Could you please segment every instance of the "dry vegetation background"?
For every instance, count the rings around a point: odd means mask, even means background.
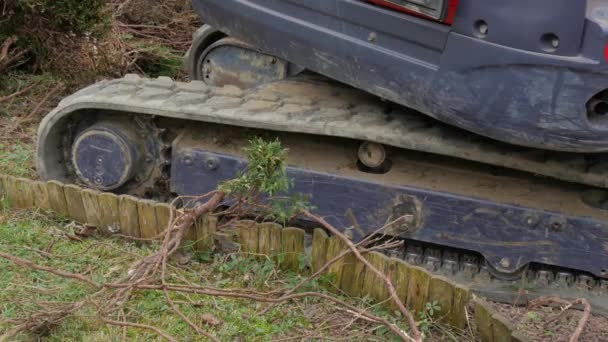
[[[118,77],[130,72],[151,76],[168,76],[179,79],[183,77],[182,57],[190,45],[192,33],[202,24],[191,8],[191,0],[0,0],[0,156],[9,141],[22,143],[21,150],[28,150],[33,142],[36,124],[63,97],[77,89],[105,77]],[[33,175],[32,170],[23,170],[24,175]]]
[[[4,42],[3,58],[0,67],[2,73],[18,70],[34,73],[50,72],[66,81],[80,83],[93,80],[98,75],[119,76],[127,72],[139,72],[153,75],[170,73],[172,77],[178,75],[181,63],[179,59],[189,46],[192,32],[201,25],[198,18],[192,11],[190,0],[110,0],[4,0],[0,1],[2,13],[0,24],[0,41]]]

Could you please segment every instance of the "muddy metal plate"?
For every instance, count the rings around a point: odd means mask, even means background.
[[[603,222],[590,219],[564,216],[544,211],[502,204],[439,192],[402,186],[389,186],[352,178],[291,167],[287,171],[296,183],[292,191],[308,195],[317,212],[338,227],[353,227],[353,221],[349,216],[353,215],[360,230],[353,229],[353,237],[358,239],[400,216],[409,217],[407,223],[392,227],[392,231],[403,237],[470,251],[479,251],[497,269],[503,272],[513,272],[532,262],[587,271],[597,276],[607,276],[608,262],[608,230]],[[246,166],[245,161],[241,158],[189,148],[173,150],[171,190],[181,195],[198,195],[215,189],[219,182],[232,178]]]
[[[263,54],[245,47],[218,44],[218,46],[212,46],[209,51],[200,62],[199,66],[204,79],[206,83],[215,86],[236,85],[242,88],[250,88],[262,84],[287,78],[288,63],[285,61],[273,56]],[[227,37],[225,40],[229,42],[235,41]],[[251,70],[253,65],[256,70]]]

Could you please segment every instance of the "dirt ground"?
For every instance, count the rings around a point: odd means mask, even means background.
[[[493,303],[492,306],[512,323],[514,327],[528,337],[531,341],[548,342],[558,342],[569,341],[570,336],[578,324],[583,314],[583,310],[571,309],[563,311],[558,307],[551,307],[545,306],[530,310],[525,307],[514,307],[509,304],[505,304]],[[596,315],[592,314],[590,317],[581,334],[580,341],[593,342],[608,341],[608,317],[600,315]]]

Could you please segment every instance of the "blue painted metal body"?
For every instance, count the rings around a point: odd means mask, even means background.
[[[328,221],[338,227],[352,226],[352,221],[348,218],[349,212],[354,215],[358,224],[365,234],[371,233],[391,220],[408,213],[416,215],[414,229],[399,232],[400,236],[416,240],[480,253],[496,268],[505,272],[513,272],[530,263],[535,262],[586,271],[599,276],[607,276],[608,262],[608,250],[604,244],[608,241],[608,229],[602,221],[578,217],[568,217],[555,213],[405,186],[389,186],[358,179],[290,167],[287,172],[295,182],[294,192],[309,195],[312,203]],[[237,157],[208,152],[201,149],[182,147],[174,148],[171,173],[171,190],[180,195],[199,195],[216,189],[218,183],[235,177],[238,171],[246,167],[245,161]],[[361,239],[360,233],[354,239]]]
[[[452,27],[375,6],[363,0],[194,0],[195,8],[204,21],[225,33],[258,47],[263,51],[400,104],[410,107],[443,121],[489,137],[516,144],[548,149],[579,152],[593,152],[608,151],[608,115],[589,119],[586,107],[587,101],[608,87],[608,69],[603,50],[608,40],[608,29],[586,18],[586,2],[567,0],[461,0]],[[482,35],[476,28],[482,19],[488,26],[487,35]],[[559,45],[555,49],[545,37],[559,37]]]

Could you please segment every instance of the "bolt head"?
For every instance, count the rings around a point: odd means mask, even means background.
[[[215,158],[211,157],[205,160],[205,167],[209,170],[215,170],[218,166],[218,160]]]
[[[488,31],[488,25],[486,24],[481,24],[479,27],[479,32],[484,35],[486,35]]]

